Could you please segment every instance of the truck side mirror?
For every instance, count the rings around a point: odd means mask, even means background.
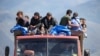
[[[5,49],[5,56],[9,56],[10,49],[9,46],[6,46]]]
[[[84,56],[90,56],[90,50],[89,49],[85,49],[84,52]]]

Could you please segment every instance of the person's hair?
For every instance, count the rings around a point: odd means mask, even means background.
[[[51,16],[53,15],[49,12],[47,12],[46,16]]]
[[[9,56],[9,50],[10,52],[9,46],[6,46],[5,49],[5,56]]]
[[[84,23],[82,23],[82,27],[86,27],[85,28],[87,27],[86,22]],[[80,20],[86,21],[86,19],[84,18],[80,18]]]
[[[66,14],[68,14],[72,13],[72,10],[68,9],[66,12]]]
[[[28,19],[29,19],[29,16],[26,15],[25,17]]]
[[[74,12],[72,17],[70,18],[72,19],[76,19],[76,18],[78,15],[78,13],[76,12]]]
[[[23,15],[23,12],[22,11],[18,11],[16,15],[18,16],[19,14]]]
[[[73,17],[77,17],[78,15],[77,11],[76,13],[75,11],[73,14]]]
[[[80,20],[87,20],[84,18],[80,18]]]
[[[40,16],[39,12],[35,12],[34,15],[38,16],[39,18]]]

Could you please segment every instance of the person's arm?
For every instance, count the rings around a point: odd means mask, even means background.
[[[52,26],[51,24],[48,30],[49,31],[55,26],[57,25],[57,21],[53,18],[52,19]]]
[[[37,27],[40,27],[41,23],[42,25],[41,20],[39,20],[38,24],[34,25]]]
[[[31,28],[35,28],[37,26],[30,25]]]
[[[85,32],[87,31],[87,28],[83,28],[82,31]]]
[[[33,28],[37,27],[33,25],[33,18],[32,18],[30,23],[30,27]]]
[[[69,22],[69,26],[74,26],[79,27],[81,25],[76,24],[72,24],[72,23],[69,19],[68,24]]]
[[[85,32],[87,31],[86,25],[83,25],[82,31]]]

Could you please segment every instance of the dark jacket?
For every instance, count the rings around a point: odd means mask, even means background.
[[[30,24],[29,23],[28,21],[27,21],[24,26],[25,27],[27,27],[28,28]]]
[[[35,19],[33,16],[30,23],[30,25],[35,26],[39,26],[40,24],[40,19]]]
[[[52,26],[55,26],[57,24],[56,20],[53,19],[55,18],[51,18],[49,21],[47,18],[48,17],[44,17],[41,21],[42,24],[44,24],[44,26],[47,30],[48,29]]]
[[[26,22],[22,19],[24,18],[19,18],[15,21],[17,21],[16,25],[19,24],[17,25],[24,26],[24,22]]]

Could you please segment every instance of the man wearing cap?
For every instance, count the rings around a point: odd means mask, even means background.
[[[37,29],[40,25],[40,16],[39,12],[35,12],[33,17],[31,19],[30,25],[30,29],[34,35],[35,33],[36,35]]]
[[[43,19],[41,21],[42,24],[44,24],[44,28],[48,31],[54,26],[57,24],[56,20],[53,18],[51,13],[49,11],[44,18],[43,16]]]

